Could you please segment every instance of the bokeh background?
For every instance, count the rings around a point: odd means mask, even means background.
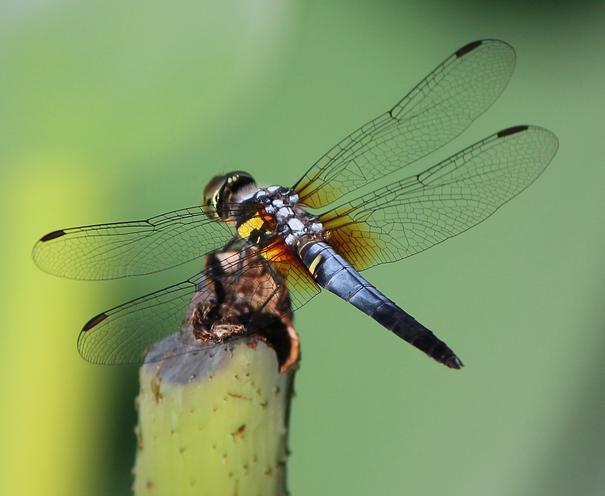
[[[74,345],[81,324],[101,310],[180,277],[183,271],[132,281],[89,283],[60,280],[37,271],[29,254],[36,238],[58,227],[139,218],[198,203],[202,186],[215,173],[239,167],[251,171],[261,183],[292,184],[314,160],[344,135],[395,102],[449,53],[475,38],[494,37],[509,41],[519,53],[516,74],[502,97],[465,135],[433,157],[435,161],[501,128],[520,123],[536,123],[556,131],[561,143],[558,155],[542,177],[530,189],[476,229],[407,261],[370,270],[368,277],[454,347],[468,366],[459,373],[440,367],[328,293],[316,299],[296,315],[304,352],[292,417],[289,485],[293,495],[551,495],[605,495],[605,309],[605,223],[603,111],[605,107],[605,4],[601,1],[447,1],[443,0],[299,2],[279,0],[187,2],[4,0],[0,6],[0,200],[2,207],[0,294],[0,495],[127,495],[134,452],[136,368],[96,367],[82,361]]]

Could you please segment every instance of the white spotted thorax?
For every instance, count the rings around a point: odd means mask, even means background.
[[[259,189],[254,196],[254,200],[263,206],[267,214],[271,215],[275,218],[277,226],[277,234],[280,235],[287,245],[295,247],[304,239],[314,238],[321,239],[323,231],[323,226],[316,216],[309,213],[299,206],[299,196],[291,189],[284,187],[275,185]]]

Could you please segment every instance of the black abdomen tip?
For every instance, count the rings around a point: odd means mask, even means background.
[[[471,42],[457,50],[454,54],[459,58],[465,55],[474,50],[482,44],[482,40],[478,40]]]
[[[455,369],[460,369],[464,366],[461,360],[455,355],[451,355],[441,362],[445,365],[450,368]]]
[[[43,236],[40,240],[42,242],[46,242],[57,238],[62,236],[66,234],[64,230],[57,230],[49,233]]]
[[[497,137],[500,138],[504,137],[524,131],[528,129],[528,125],[517,125],[519,126],[514,126],[500,131],[497,133]]]
[[[446,366],[453,369],[460,369],[463,367],[463,363],[449,347],[443,342],[439,340],[439,343],[430,350],[426,351],[432,358]]]
[[[86,332],[93,328],[108,317],[109,316],[105,313],[101,313],[92,318],[83,326],[82,331],[82,332]]]

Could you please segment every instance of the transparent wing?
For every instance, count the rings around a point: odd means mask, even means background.
[[[515,52],[507,43],[497,40],[483,40],[473,42],[459,49],[442,63],[391,109],[366,124],[342,140],[317,161],[294,186],[302,202],[313,208],[319,208],[332,202],[344,195],[415,161],[448,143],[462,132],[498,98],[511,77],[515,63]]]
[[[306,279],[296,266],[290,266],[288,254],[280,252],[275,244],[269,248],[247,255],[237,252],[222,259],[224,273],[218,274],[209,268],[179,283],[135,299],[97,315],[85,324],[78,338],[78,348],[83,358],[93,363],[104,364],[128,364],[141,363],[151,345],[170,334],[175,333],[192,318],[193,306],[200,302],[216,301],[222,291],[216,286],[230,287],[234,279],[248,278],[246,285],[238,284],[246,292],[242,296],[250,304],[267,295],[277,293],[286,280],[293,309],[300,307],[320,291],[310,277]],[[276,275],[268,278],[261,275],[266,273]],[[272,272],[267,272],[268,266]]]
[[[402,259],[427,249],[478,224],[494,213],[497,209],[529,186],[543,171],[555,155],[558,145],[557,137],[546,129],[530,126],[517,126],[492,135],[417,175],[412,176],[365,195],[328,212],[320,217],[326,229],[329,242],[360,271],[375,265]]]
[[[208,216],[205,207],[191,207],[163,214],[144,220],[110,223],[70,228],[51,232],[40,239],[33,248],[34,262],[43,270],[54,275],[75,279],[88,280],[112,279],[154,273],[187,262],[223,246],[233,235],[228,226],[223,222]]]

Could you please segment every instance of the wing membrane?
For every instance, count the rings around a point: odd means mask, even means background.
[[[543,171],[558,150],[557,136],[545,129],[531,126],[517,126],[492,135],[417,175],[412,176],[360,197],[319,217],[328,233],[328,240],[360,271],[377,264],[396,261],[425,250],[478,224],[494,213],[497,209],[529,186]]]
[[[336,200],[345,194],[399,169],[415,161],[448,143],[462,132],[498,98],[511,77],[515,62],[515,53],[511,46],[499,40],[484,40],[471,43],[452,54],[391,109],[366,124],[342,140],[317,161],[294,186],[302,202],[313,208],[319,208]]]
[[[82,357],[93,363],[104,364],[128,364],[141,363],[151,345],[170,334],[177,332],[191,318],[192,306],[196,303],[217,299],[215,282],[217,278],[227,287],[233,286],[233,281],[248,277],[250,281],[245,287],[245,299],[251,303],[263,295],[279,290],[286,279],[292,309],[298,308],[318,293],[319,289],[312,279],[308,281],[295,265],[290,265],[288,255],[273,245],[269,248],[243,256],[240,251],[223,258],[222,265],[226,273],[221,275],[205,270],[179,283],[135,299],[106,311],[92,318],[84,326],[78,339],[78,348]],[[275,278],[256,277],[259,270],[265,271],[270,266]]]
[[[232,236],[231,230],[224,222],[209,217],[203,207],[191,207],[159,215],[146,220],[111,223],[70,228],[49,233],[36,243],[33,250],[34,261],[41,269],[52,274],[72,279],[93,280],[113,279],[157,272],[189,261],[223,246]]]

